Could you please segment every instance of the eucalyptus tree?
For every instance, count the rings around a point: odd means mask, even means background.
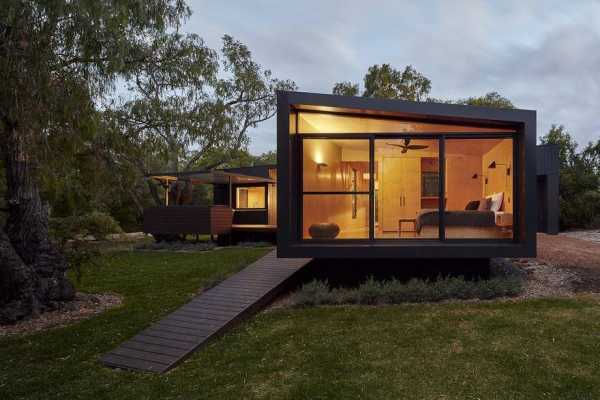
[[[6,179],[7,215],[6,227],[0,230],[0,321],[12,321],[49,308],[58,301],[67,300],[74,296],[74,289],[65,276],[67,262],[50,241],[48,233],[48,209],[40,194],[39,182],[44,161],[68,156],[68,147],[55,148],[55,144],[78,143],[96,127],[95,105],[112,90],[117,79],[135,76],[139,68],[150,59],[159,64],[161,55],[150,45],[154,39],[170,29],[175,29],[191,12],[182,0],[131,0],[95,1],[43,0],[38,1],[8,0],[0,9],[0,138],[0,154],[4,162]]]
[[[431,90],[431,82],[426,76],[419,72],[413,67],[409,65],[402,70],[395,69],[389,64],[377,64],[369,67],[367,72],[364,77],[364,89],[362,95],[364,97],[407,100],[414,101],[424,101]],[[333,88],[333,94],[352,96],[357,96],[359,92],[359,85],[351,82],[337,82]]]
[[[126,142],[111,155],[118,161],[132,164],[142,175],[157,170],[177,171],[195,168],[213,168],[230,161],[247,148],[250,138],[248,133],[249,129],[274,116],[276,111],[275,90],[293,90],[296,86],[292,81],[275,79],[270,70],[265,70],[254,60],[248,47],[226,34],[223,38],[223,44],[219,52],[209,49],[197,35],[182,35],[174,34],[165,36],[161,47],[172,61],[167,65],[149,65],[137,71],[128,88],[131,98],[104,114],[115,135]],[[156,203],[160,201],[152,182],[147,180]]]

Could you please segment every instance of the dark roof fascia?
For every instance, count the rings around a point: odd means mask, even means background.
[[[505,109],[465,105],[425,102],[419,102],[346,96],[300,92],[280,91],[281,95],[287,97],[287,102],[291,105],[308,105],[354,109],[359,110],[368,110],[389,113],[390,117],[396,114],[404,114],[422,119],[429,119],[441,121],[454,121],[494,123],[518,123],[528,121],[535,117],[537,111],[524,109]]]

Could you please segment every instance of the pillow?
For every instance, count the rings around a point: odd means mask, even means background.
[[[475,200],[471,201],[466,205],[465,210],[477,210],[479,206],[480,202],[479,200]]]
[[[491,203],[491,199],[489,198],[485,198],[484,196],[479,202],[479,204],[477,210],[480,211],[489,211],[490,209]]]
[[[503,199],[503,192],[498,192],[500,193],[495,193],[491,196],[490,197],[491,200],[490,211],[496,212],[501,210]]]

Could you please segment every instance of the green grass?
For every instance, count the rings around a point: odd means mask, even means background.
[[[104,267],[85,276],[80,288],[94,292],[113,291],[125,295],[124,307],[72,326],[25,337],[0,339],[0,399],[27,398],[52,399],[197,399],[361,398],[384,399],[412,398],[417,399],[600,399],[600,301],[592,296],[563,299],[469,303],[418,304],[378,307],[356,306],[278,309],[263,313],[212,343],[166,375],[139,374],[102,368],[96,361],[100,355],[183,302],[198,288],[225,270],[231,272],[265,253],[266,249],[233,249],[199,253],[117,253]]]

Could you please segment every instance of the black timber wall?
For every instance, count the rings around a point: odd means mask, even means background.
[[[542,232],[550,234],[557,234],[559,231],[559,216],[560,212],[559,197],[560,164],[559,155],[559,149],[558,145],[540,145],[536,147],[537,179],[537,188],[536,186],[538,214],[537,228],[538,232]]]

